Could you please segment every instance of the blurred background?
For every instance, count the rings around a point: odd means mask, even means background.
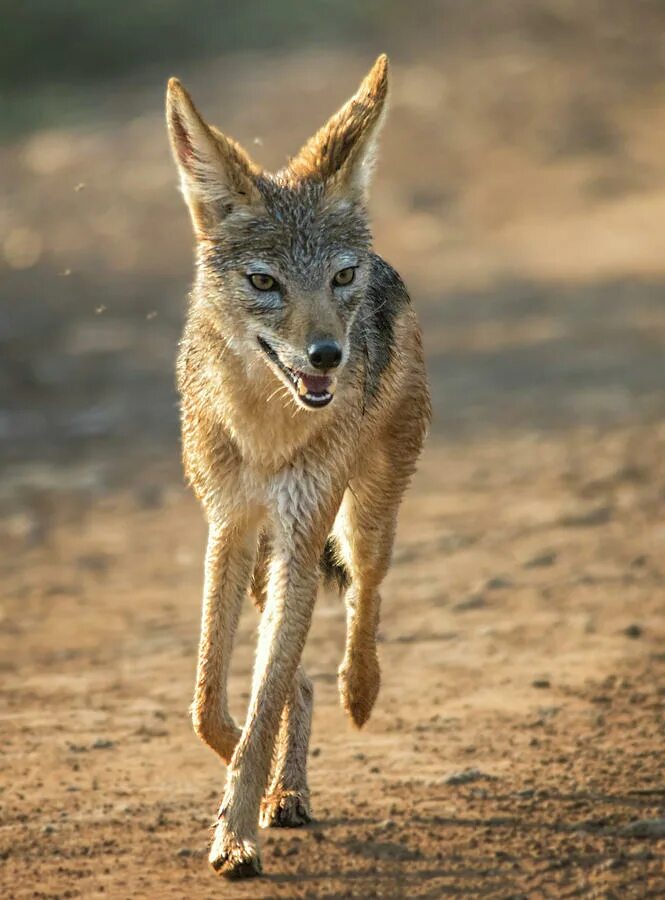
[[[665,512],[665,5],[657,0],[309,0],[160,0],[0,0],[0,668],[7,711],[0,738],[9,773],[0,855],[12,897],[38,873],[56,887],[128,897],[125,868],[135,862],[143,896],[162,896],[161,876],[207,878],[198,853],[220,784],[214,761],[191,735],[186,710],[194,675],[205,524],[182,479],[173,368],[192,275],[192,236],[168,147],[163,110],[166,79],[179,75],[207,119],[241,142],[260,164],[277,169],[353,91],[380,51],[392,58],[392,100],[371,200],[377,248],[403,275],[423,324],[434,406],[433,432],[402,515],[395,562],[383,598],[384,693],[368,734],[349,734],[338,712],[334,672],[341,654],[345,615],[335,597],[322,600],[307,654],[317,693],[315,740],[324,748],[312,775],[340,873],[367,859],[390,874],[383,896],[441,896],[459,862],[462,881],[489,869],[518,896],[557,895],[547,878],[594,886],[605,896],[639,896],[653,857],[592,869],[619,853],[608,831],[585,837],[585,860],[566,842],[578,817],[622,824],[644,806],[659,772],[656,706],[662,666]],[[500,790],[470,792],[455,808],[440,774],[469,765],[503,779]],[[232,693],[239,717],[247,697],[255,617],[243,619]],[[317,896],[374,896],[376,872],[320,887]],[[386,854],[352,824],[393,820],[398,850]],[[520,879],[539,855],[551,852],[570,863]],[[311,844],[308,860],[328,872],[325,844]],[[402,813],[414,804],[426,827],[413,830]],[[432,862],[445,838],[454,862]],[[468,839],[473,825],[489,824],[477,846]],[[299,857],[282,854],[281,871],[295,870]],[[369,808],[358,811],[355,790],[367,793]],[[86,822],[88,850],[83,858],[79,822]],[[617,801],[637,785],[643,800]],[[516,816],[508,832],[495,823]]]
[[[520,427],[663,411],[665,376],[660,361],[660,291],[665,263],[662,230],[665,207],[664,10],[656,0],[576,3],[572,0],[508,0],[470,4],[457,0],[421,0],[409,11],[392,0],[238,3],[223,0],[100,2],[35,0],[28,4],[3,3],[0,54],[2,196],[0,202],[0,447],[3,496],[37,463],[41,478],[84,461],[92,481],[131,477],[128,455],[147,453],[152,462],[177,459],[177,421],[171,371],[192,271],[189,218],[178,194],[163,123],[163,92],[168,75],[181,76],[208,119],[235,137],[266,167],[279,167],[352,91],[379,51],[388,51],[394,64],[392,105],[372,202],[377,248],[403,273],[425,320],[435,389],[436,431],[486,427],[498,417]],[[529,335],[515,348],[516,333]]]

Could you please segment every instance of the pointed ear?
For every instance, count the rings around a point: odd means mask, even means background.
[[[291,163],[291,170],[300,178],[320,178],[329,183],[331,189],[344,193],[350,193],[366,199],[376,155],[378,138],[385,115],[388,92],[388,57],[384,54],[379,57],[353,97],[336,113],[329,120],[303,148]]]
[[[182,190],[189,208],[197,235],[205,235],[237,207],[261,204],[261,199],[254,176],[258,174],[258,170],[240,146],[206,124],[195,107],[189,95],[177,79],[171,78],[168,84],[166,103],[167,124],[173,154],[180,173]]]

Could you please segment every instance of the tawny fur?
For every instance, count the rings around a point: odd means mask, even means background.
[[[381,584],[389,565],[399,504],[415,467],[429,421],[430,409],[419,327],[398,273],[372,252],[366,197],[388,90],[387,59],[380,57],[354,97],[312,138],[286,168],[272,175],[259,169],[239,146],[206,124],[177,80],[168,83],[167,120],[172,147],[196,235],[197,272],[178,362],[185,471],[209,521],[201,638],[192,714],[195,731],[228,765],[227,783],[209,855],[212,866],[231,878],[260,872],[257,825],[300,825],[310,819],[306,766],[312,708],[312,686],[300,663],[319,583],[322,558],[346,579],[347,639],[338,681],[343,705],[358,727],[367,721],[378,693],[380,676],[376,644]],[[261,616],[250,703],[242,731],[227,710],[227,675],[240,606],[250,589]],[[296,387],[315,374],[307,347],[319,338],[336,341],[342,351],[339,365],[324,376],[337,378],[333,399],[324,408],[306,409]],[[247,278],[256,271],[273,280],[274,289],[261,293]],[[353,268],[351,283],[339,285],[332,278]]]

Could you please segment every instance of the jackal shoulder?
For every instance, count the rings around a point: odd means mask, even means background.
[[[398,272],[386,261],[375,252],[370,255],[371,261],[370,277],[365,298],[354,324],[352,332],[352,342],[363,349],[365,357],[365,402],[370,402],[377,396],[383,375],[389,367],[399,349],[396,345],[396,323],[411,306],[410,297],[405,285]],[[409,325],[413,329],[417,329],[417,324],[414,317]]]

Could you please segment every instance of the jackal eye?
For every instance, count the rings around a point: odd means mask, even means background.
[[[278,289],[278,285],[275,279],[271,276],[264,273],[252,273],[247,276],[252,286],[256,289],[263,292],[273,291]]]
[[[355,277],[355,267],[346,267],[335,274],[332,281],[334,287],[342,286],[346,286],[352,283]]]

